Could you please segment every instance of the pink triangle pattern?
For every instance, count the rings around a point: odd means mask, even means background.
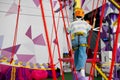
[[[5,16],[8,16],[12,14],[16,14],[17,12],[17,8],[18,8],[16,3],[14,2],[11,6],[7,12]]]
[[[16,55],[18,59],[18,61],[27,62],[34,57],[34,55],[22,54],[16,54]]]
[[[29,61],[29,62],[34,63],[36,63],[36,57],[34,55]]]
[[[105,51],[105,47],[104,47],[100,50]]]
[[[32,39],[32,37],[31,26],[30,26],[27,31],[25,35],[31,39]]]
[[[20,46],[20,44],[15,46],[14,46],[3,49],[1,50],[7,51],[11,53],[12,53],[12,49],[15,48],[14,53],[16,54]]]
[[[10,58],[12,53],[4,50],[1,50],[1,55],[6,56],[4,57]]]
[[[57,39],[54,39],[53,43],[56,44],[58,44]]]
[[[37,8],[39,5],[39,0],[33,0],[33,1]]]
[[[45,42],[44,38],[42,34],[40,34],[40,35],[33,39],[33,43],[37,45],[41,45],[45,46],[46,45]]]
[[[89,11],[90,11],[87,6],[85,6],[84,10]]]
[[[53,1],[53,8],[56,6],[57,2],[58,1]]]

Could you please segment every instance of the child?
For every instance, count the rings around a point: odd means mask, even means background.
[[[94,27],[92,26],[88,23],[89,22],[84,21],[83,17],[84,19],[84,13],[83,9],[79,8],[76,8],[75,10],[75,14],[76,20],[71,23],[70,27],[68,27],[68,34],[69,32],[72,36],[72,41],[71,39],[72,45],[72,47],[74,51],[74,56],[75,70],[76,68],[77,72],[80,72],[81,76],[85,77],[85,70],[84,70],[87,57],[86,51],[87,43],[87,37],[89,30],[92,30],[90,29]]]

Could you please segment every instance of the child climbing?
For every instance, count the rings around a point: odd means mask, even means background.
[[[72,47],[74,51],[74,60],[75,68],[78,74],[79,72],[81,75],[81,76],[85,77],[85,68],[84,70],[86,61],[87,58],[86,49],[87,45],[88,47],[87,42],[87,38],[89,30],[90,30],[95,27],[92,26],[87,22],[83,19],[85,14],[84,15],[84,10],[80,8],[76,8],[75,10],[75,14],[76,20],[71,23],[70,27],[67,28],[69,34],[70,33],[72,37],[71,39],[72,45]]]

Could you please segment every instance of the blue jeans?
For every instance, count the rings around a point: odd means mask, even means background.
[[[87,59],[86,48],[85,46],[80,46],[75,50],[74,57],[74,61],[76,70],[80,70],[80,69],[85,67],[86,59]],[[78,36],[80,37],[76,36],[75,37],[72,41],[72,46],[75,47],[79,45],[80,44],[87,44],[87,40],[86,36]]]

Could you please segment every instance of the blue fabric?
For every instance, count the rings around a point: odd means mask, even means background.
[[[80,36],[78,37],[78,36],[75,36],[75,38],[72,40],[72,45],[73,47],[77,47],[79,44],[86,44],[87,43],[87,38],[86,38],[87,36]],[[79,38],[79,39],[78,38]],[[78,41],[79,40],[79,41]]]
[[[83,46],[79,46],[79,48],[75,50],[74,57],[74,61],[76,70],[80,70],[80,69],[85,67],[85,65],[87,57],[86,51],[86,47]],[[78,36],[80,37],[76,36],[74,39],[73,41],[72,39],[72,46],[75,47],[76,45],[85,43],[86,44],[87,43],[87,39],[86,36]],[[79,40],[79,41],[78,42],[78,40]]]

